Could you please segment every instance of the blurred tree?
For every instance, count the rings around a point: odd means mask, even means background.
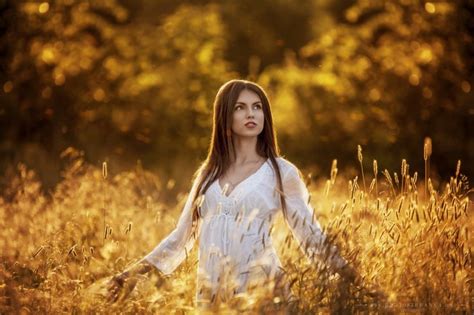
[[[254,1],[248,0],[238,1],[215,1],[221,4],[221,10],[226,32],[226,58],[232,61],[238,72],[246,76],[255,76],[266,67],[273,64],[281,64],[284,58],[285,51],[295,51],[304,46],[311,38],[311,19],[317,14],[315,1],[297,0],[299,1],[273,0]]]
[[[189,156],[182,154],[197,149],[204,150],[209,134],[211,102],[216,90],[223,81],[235,75],[227,70],[228,66],[223,59],[223,29],[216,5],[200,6],[181,6],[158,25],[144,24],[131,20],[128,10],[117,1],[64,1],[52,4],[23,1],[5,3],[3,14],[10,22],[1,42],[7,42],[6,56],[2,58],[3,74],[2,113],[0,117],[2,128],[1,149],[10,156],[2,162],[8,163],[23,160],[35,165],[41,160],[42,175],[57,174],[59,169],[58,155],[69,144],[86,150],[91,161],[109,158],[117,164],[135,161],[137,157],[154,166],[169,163],[189,162]],[[58,179],[54,177],[49,179],[52,183]]]
[[[299,51],[299,58],[289,54],[285,67],[271,66],[261,75],[260,80],[264,85],[272,87],[276,115],[280,125],[289,126],[282,135],[289,150],[301,155],[303,160],[310,160],[323,165],[329,165],[329,159],[337,157],[346,160],[354,160],[356,144],[365,144],[370,155],[382,159],[384,165],[394,166],[403,158],[408,158],[419,170],[422,162],[423,138],[429,136],[433,138],[435,163],[443,175],[453,174],[457,158],[473,159],[474,155],[472,96],[472,33],[467,27],[473,23],[472,6],[469,1],[450,2],[398,1],[360,1],[345,10],[345,23],[313,24],[324,29],[321,36],[314,39]],[[302,133],[309,136],[305,141],[291,142],[295,135]],[[473,173],[472,164],[466,163],[464,170]]]
[[[240,77],[258,80],[270,92],[280,139],[285,153],[301,162],[308,162],[327,170],[333,157],[353,166],[356,144],[362,144],[369,163],[373,156],[382,160],[381,167],[396,168],[401,158],[406,158],[416,168],[420,169],[423,138],[428,135],[434,139],[433,163],[443,175],[452,174],[457,158],[464,159],[464,170],[472,173],[473,141],[472,133],[473,33],[473,3],[467,0],[453,2],[344,0],[336,2],[325,0],[301,1],[244,1],[96,0],[16,1],[0,0],[0,172],[21,160],[36,168],[48,187],[58,181],[61,165],[58,154],[70,145],[85,150],[89,161],[100,164],[105,158],[112,169],[132,166],[139,158],[146,167],[172,177],[185,176],[177,185],[188,185],[188,179],[197,162],[204,157],[210,136],[212,101],[219,86],[229,78]]]
[[[127,13],[123,7],[112,1],[97,2],[92,6],[87,2],[57,1],[53,4],[46,2],[8,1],[3,16],[10,21],[1,41],[7,43],[6,56],[1,60],[4,66],[2,99],[4,115],[0,116],[2,127],[2,149],[9,154],[8,163],[23,160],[38,167],[42,174],[58,174],[59,166],[57,162],[59,152],[69,145],[79,145],[77,139],[79,132],[78,125],[81,120],[95,115],[89,109],[94,100],[103,99],[106,95],[100,80],[100,65],[103,59],[114,48],[108,45],[118,26],[127,22]]]

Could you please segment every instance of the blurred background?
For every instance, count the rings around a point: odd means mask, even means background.
[[[379,168],[399,171],[401,159],[407,159],[411,171],[423,171],[423,144],[426,137],[432,138],[433,148],[431,159],[432,174],[446,180],[455,172],[457,160],[462,160],[461,173],[470,177],[473,173],[474,141],[473,136],[474,0],[442,1],[400,0],[373,1],[285,0],[238,1],[116,0],[66,0],[46,1],[0,0],[0,185],[5,186],[20,161],[37,172],[46,189],[51,189],[61,180],[63,165],[61,154],[68,146],[82,150],[87,161],[97,166],[106,161],[112,174],[138,165],[174,182],[176,189],[188,188],[192,173],[206,156],[211,133],[212,103],[218,88],[227,80],[237,78],[254,80],[263,86],[269,94],[282,154],[298,166],[312,171],[315,177],[329,176],[332,159],[338,159],[338,169],[349,171],[358,167],[357,144],[363,148],[365,166],[370,172],[373,158],[378,160]]]

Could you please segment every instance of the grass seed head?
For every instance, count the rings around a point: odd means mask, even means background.
[[[103,162],[102,167],[102,173],[103,179],[107,179],[107,162]]]
[[[458,177],[460,173],[461,165],[461,160],[458,160],[457,162],[456,173],[456,177]]]
[[[428,160],[432,153],[432,143],[431,138],[427,137],[426,137],[424,141],[424,159],[425,161]]]

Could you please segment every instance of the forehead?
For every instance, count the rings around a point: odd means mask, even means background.
[[[250,90],[244,89],[246,90],[242,90],[236,102],[249,103],[251,104],[257,102],[261,101],[260,97],[254,92]]]

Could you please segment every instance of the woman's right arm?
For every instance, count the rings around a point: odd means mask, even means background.
[[[123,291],[123,298],[126,298],[133,290],[137,282],[137,278],[135,276],[147,273],[154,268],[150,263],[143,259],[136,263],[122,272],[114,276],[109,280],[108,285],[107,292],[108,290],[107,299],[109,302],[113,302],[117,301],[120,297],[120,292]],[[125,288],[127,290],[121,290]]]
[[[164,239],[149,253],[145,256],[142,260],[156,267],[162,274],[167,275],[171,274],[184,260],[193,247],[200,232],[200,222],[198,221],[195,231],[193,228],[193,201],[197,192],[197,188],[201,175],[197,175],[195,179],[175,229]],[[146,269],[147,267],[140,267]],[[198,174],[201,174],[200,170]],[[195,201],[199,202],[199,199]]]
[[[136,283],[136,279],[134,276],[147,273],[155,267],[161,276],[171,274],[181,263],[186,258],[187,254],[192,248],[200,229],[199,222],[195,233],[193,233],[192,221],[193,201],[197,192],[197,188],[202,172],[198,169],[198,176],[196,176],[186,202],[175,229],[164,239],[148,254],[138,262],[116,275],[109,281],[108,296],[108,301],[116,301],[119,297],[120,290],[127,284],[126,296],[132,291]]]
[[[128,277],[132,276],[145,274],[152,270],[154,266],[146,260],[142,258],[142,260],[138,262],[130,267],[124,270],[120,275],[127,278]]]

